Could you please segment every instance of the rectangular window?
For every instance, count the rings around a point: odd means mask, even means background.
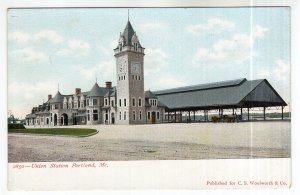
[[[141,80],[141,77],[139,75],[138,80]]]
[[[149,121],[151,117],[151,113],[149,111],[147,114]]]
[[[142,118],[142,111],[139,111],[139,120],[143,119]]]
[[[134,75],[132,75],[132,80],[134,80]]]
[[[105,98],[105,103],[106,107],[108,104],[108,100],[109,99]]]
[[[124,111],[124,120],[126,120],[126,111]]]
[[[136,118],[136,113],[137,112],[133,111],[133,119],[135,122]]]
[[[93,110],[93,121],[98,121],[98,110]]]
[[[97,99],[93,99],[93,106],[97,105],[98,103]]]
[[[90,121],[90,110],[88,110],[87,113],[87,120]]]
[[[119,120],[121,120],[122,113],[120,111],[119,114]]]
[[[157,116],[156,114],[157,118],[158,121],[160,118],[160,112],[157,112]]]
[[[108,121],[108,110],[106,110],[105,113],[105,120]]]
[[[111,106],[114,107],[114,100],[111,101]]]
[[[126,99],[124,97],[124,105],[126,108]]]
[[[119,99],[119,107],[121,107],[121,99]]]
[[[55,109],[58,109],[58,104],[55,104]]]
[[[138,101],[138,106],[142,106],[142,101],[140,97]]]
[[[132,98],[132,106],[135,106],[135,98]]]

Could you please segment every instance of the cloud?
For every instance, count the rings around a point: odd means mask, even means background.
[[[154,81],[151,85],[149,82],[151,88],[150,89],[151,90],[155,90],[166,89],[185,86],[188,84],[186,82],[180,79],[176,78],[172,76],[166,76],[164,77],[160,77],[154,80]],[[144,89],[147,90],[149,90],[148,89]],[[151,89],[152,88],[154,89]]]
[[[105,60],[94,66],[87,67],[83,65],[78,65],[74,66],[75,71],[82,75],[85,79],[90,80],[94,80],[96,76],[97,78],[97,80],[100,81],[104,82],[105,81],[115,81],[116,79],[116,67],[115,60],[113,59],[108,59],[110,60]]]
[[[216,67],[228,63],[232,66],[233,65],[240,64],[253,57],[257,55],[257,52],[253,50],[253,44],[256,40],[264,37],[268,29],[257,25],[253,27],[252,33],[248,34],[238,33],[234,34],[230,39],[222,39],[217,41],[209,48],[198,48],[194,55],[193,59],[196,66]]]
[[[13,33],[9,33],[8,36],[8,40],[16,41],[19,42],[23,43],[27,42],[30,38],[29,34],[21,32],[11,32]]]
[[[47,94],[52,94],[52,96],[55,95],[55,94],[57,90],[55,81],[44,81],[46,82],[41,81],[33,83],[21,82],[14,81],[14,82],[9,83],[8,88],[8,109],[11,110],[14,115],[19,117],[21,116],[25,117],[25,115],[31,112],[31,108],[40,104],[47,101]]]
[[[164,51],[160,48],[147,48],[145,51],[146,55],[145,56],[145,66],[148,66],[146,67],[145,68],[145,75],[147,75],[159,72],[162,67],[166,64],[167,55],[165,51]]]
[[[234,23],[230,21],[224,20],[217,18],[212,18],[208,20],[206,24],[200,24],[188,25],[186,28],[187,31],[195,35],[202,35],[206,33],[212,33],[216,34],[221,33],[225,31],[233,31],[235,28],[235,23]]]
[[[63,41],[63,37],[61,36],[56,32],[52,30],[43,30],[39,32],[35,34],[34,33],[33,40],[37,41],[41,41],[46,40],[51,42],[55,44],[62,43]]]
[[[165,30],[167,26],[168,25],[162,22],[144,22],[146,23],[139,24],[138,27],[139,31],[141,31],[141,33],[147,33],[151,32],[152,33],[156,31],[158,31]]]
[[[69,41],[67,47],[57,52],[58,55],[69,56],[84,56],[88,54],[90,50],[90,46],[89,43],[81,41],[82,40],[73,39]]]
[[[42,52],[38,51],[36,51],[32,48],[22,48],[24,49],[17,50],[12,52],[11,55],[12,59],[17,63],[24,63],[26,64],[31,63],[38,64],[43,63],[48,61],[48,58],[46,54]]]
[[[290,78],[290,66],[289,62],[286,61],[281,59],[277,59],[274,63],[276,65],[269,69],[263,69],[259,71],[257,75],[258,75],[259,78],[265,78],[275,80],[281,82],[289,82]]]

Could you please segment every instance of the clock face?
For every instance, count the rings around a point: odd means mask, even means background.
[[[131,73],[134,74],[141,74],[141,65],[138,63],[132,63],[131,66]]]

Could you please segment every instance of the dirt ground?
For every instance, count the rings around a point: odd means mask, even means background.
[[[100,133],[90,137],[81,138],[16,134],[12,133],[8,135],[8,161],[12,163],[15,162],[39,162],[82,161],[146,160],[172,160],[213,159],[260,158],[286,158],[290,157],[291,151],[291,123],[286,121],[270,121],[266,122],[221,123],[168,124],[146,125],[132,125],[128,126],[120,125],[73,126],[74,127],[96,128]]]

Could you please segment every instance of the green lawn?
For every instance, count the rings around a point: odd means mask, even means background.
[[[35,128],[33,129],[8,129],[8,132],[11,133],[23,133],[38,134],[57,135],[62,135],[79,136],[85,136],[98,131],[94,129],[89,129],[71,128],[44,128],[38,129],[40,128]]]

